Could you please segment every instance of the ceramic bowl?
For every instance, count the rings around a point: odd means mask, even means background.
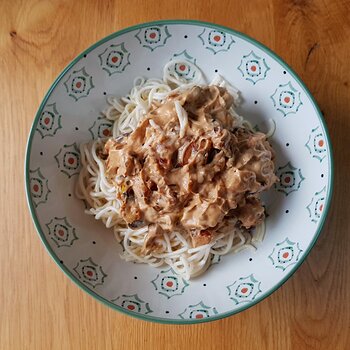
[[[61,269],[83,290],[98,300],[118,311],[147,320],[168,323],[192,323],[209,321],[232,315],[253,306],[281,286],[296,270],[307,256],[319,235],[330,204],[332,189],[332,156],[329,135],[321,113],[307,88],[289,66],[270,50],[253,39],[231,29],[208,23],[177,20],[147,23],[124,29],[104,38],[82,53],[68,65],[51,86],[38,110],[29,136],[26,158],[26,186],[28,202],[35,226],[48,252]],[[101,116],[108,96],[124,96],[131,89],[134,79],[139,76],[161,78],[164,64],[175,58],[195,63],[209,82],[217,72],[241,91],[242,101],[239,112],[258,129],[267,131],[269,118],[274,120],[277,129],[270,140],[276,152],[277,175],[280,181],[264,197],[267,213],[265,238],[256,251],[248,250],[224,256],[218,260],[200,277],[187,281],[176,275],[170,267],[155,268],[123,261],[120,257],[121,247],[115,240],[111,231],[100,222],[84,213],[85,204],[74,196],[74,188],[80,168],[79,144],[108,134],[112,124]],[[180,73],[190,81],[194,75],[190,68]]]

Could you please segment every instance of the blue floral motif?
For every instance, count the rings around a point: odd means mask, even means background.
[[[281,167],[279,167],[276,173],[277,177],[279,177],[279,182],[275,184],[275,189],[276,187],[277,191],[282,192],[287,196],[291,193],[296,191],[300,188],[301,184],[305,179],[302,174],[301,169],[296,168],[292,166],[290,162],[288,162],[285,166]]]
[[[29,183],[31,195],[32,200],[35,206],[36,207],[41,204],[46,202],[48,198],[50,192],[51,192],[48,186],[48,179],[44,177],[40,170],[40,168],[35,169],[37,170],[30,170],[30,183]]]
[[[243,56],[243,57],[239,66],[238,69],[242,74],[243,78],[255,84],[259,81],[265,79],[270,68],[267,64],[265,58],[260,57],[252,51],[247,55]]]
[[[226,287],[228,290],[230,298],[235,304],[239,304],[245,302],[251,302],[255,299],[258,294],[262,292],[260,288],[261,282],[256,279],[253,274],[246,277],[242,277]]]
[[[298,261],[303,250],[300,250],[299,243],[293,242],[287,238],[281,242],[276,244],[272,252],[268,257],[276,268],[284,270],[293,265]]]
[[[169,27],[160,25],[161,26],[153,26],[145,28],[140,29],[135,36],[143,47],[150,49],[152,51],[160,47],[163,47],[171,36],[171,35],[168,30],[168,28]]]
[[[78,277],[82,282],[91,286],[94,288],[99,285],[103,285],[105,278],[108,276],[104,272],[101,266],[100,266],[93,261],[91,257],[88,257],[90,258],[80,260],[77,264],[73,269],[76,273]]]
[[[183,312],[178,315],[181,319],[199,319],[208,318],[212,316],[214,316],[219,313],[218,312],[215,307],[211,307],[206,305],[201,301],[197,304],[193,305],[189,305]]]
[[[74,70],[68,77],[64,84],[66,88],[67,93],[76,101],[84,97],[88,96],[90,92],[94,87],[92,76],[87,73],[84,67],[79,70]]]
[[[69,178],[75,175],[79,174],[80,164],[80,154],[79,149],[76,143],[74,143],[70,145],[64,145],[54,157],[58,166],[62,173],[66,174]]]
[[[201,41],[204,47],[213,53],[214,55],[220,52],[224,52],[228,51],[235,42],[232,36],[225,33],[225,32],[218,30],[205,28],[198,36],[198,37]]]
[[[319,126],[312,130],[307,142],[306,142],[305,146],[308,150],[312,156],[312,157],[318,159],[321,163],[323,160],[326,156],[326,152],[327,152],[325,139],[322,131],[321,131]]]
[[[309,204],[306,208],[307,209],[309,213],[309,217],[310,217],[312,222],[317,223],[321,217],[324,208],[326,196],[326,186],[324,186],[321,190],[315,193],[314,196]]]
[[[187,286],[189,285],[186,280],[178,276],[172,268],[161,271],[154,280],[151,281],[155,288],[158,293],[167,297],[168,299],[174,296],[183,294]]]
[[[130,54],[125,47],[124,42],[119,44],[113,44],[108,47],[99,55],[100,63],[102,69],[106,71],[110,76],[116,73],[122,73],[130,63]]]
[[[36,130],[40,133],[41,137],[43,138],[47,136],[54,136],[58,130],[62,128],[61,123],[61,116],[58,111],[56,105],[56,103],[51,103],[53,104],[49,104],[44,107],[39,119],[38,122]]]
[[[283,114],[284,117],[289,114],[293,114],[297,113],[299,109],[302,105],[301,96],[301,92],[294,88],[291,82],[286,83],[286,84],[278,86],[275,91],[270,97],[272,99],[274,107]]]
[[[54,243],[56,244],[58,248],[63,247],[68,247],[72,246],[73,242],[78,239],[75,228],[71,226],[66,217],[60,218],[56,217],[46,224],[48,230],[48,234]]]
[[[150,309],[149,304],[140,299],[137,294],[133,294],[135,295],[123,295],[116,298],[111,301],[129,311],[145,314],[151,313],[154,311]]]

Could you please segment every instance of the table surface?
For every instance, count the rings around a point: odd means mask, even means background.
[[[66,1],[2,0],[0,4],[0,120],[1,124],[0,137],[1,219],[0,262],[0,349],[183,349],[188,348],[197,349],[350,349],[350,232],[350,186],[346,184],[350,173],[349,129],[350,123],[350,68],[350,2],[345,0],[272,0],[260,1],[200,0],[193,1],[169,0],[165,2],[125,0],[115,1]],[[322,234],[308,258],[293,277],[269,298],[243,313],[215,322],[189,326],[172,326],[145,322],[125,316],[102,305],[76,287],[59,269],[46,252],[34,229],[25,200],[23,170],[26,139],[37,108],[49,86],[62,69],[81,51],[103,37],[119,29],[142,22],[170,18],[199,19],[231,27],[252,36],[272,49],[293,67],[313,93],[325,116],[333,143],[335,158],[335,187],[332,207]]]

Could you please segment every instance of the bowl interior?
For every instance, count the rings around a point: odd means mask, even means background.
[[[280,286],[297,268],[311,249],[321,229],[329,204],[332,185],[332,163],[329,137],[320,113],[309,92],[291,69],[265,47],[241,34],[229,29],[206,23],[183,21],[164,21],[144,24],[122,30],[102,40],[77,57],[61,74],[50,89],[38,111],[29,137],[26,162],[26,178],[28,201],[36,227],[50,254],[65,272],[84,290],[115,309],[149,320],[182,323],[209,321],[233,314],[255,304]],[[116,242],[111,231],[100,222],[84,213],[85,204],[74,196],[74,188],[80,166],[79,144],[105,135],[112,125],[101,116],[108,96],[124,96],[131,89],[134,79],[139,76],[161,78],[164,65],[175,58],[196,63],[209,83],[217,72],[241,91],[242,103],[238,112],[260,130],[265,131],[269,128],[269,118],[276,124],[276,131],[270,140],[276,152],[277,175],[281,181],[264,196],[268,215],[265,238],[256,251],[247,250],[225,256],[214,262],[205,274],[189,282],[176,275],[170,267],[157,268],[126,262],[120,259],[121,246]],[[190,80],[194,72],[186,71],[183,75]]]

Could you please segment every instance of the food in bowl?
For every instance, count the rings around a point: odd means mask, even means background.
[[[209,85],[203,84],[202,75],[189,84],[178,75],[170,75],[166,65],[163,79],[136,79],[130,94],[120,100],[113,97],[108,99],[110,106],[105,112],[105,118],[114,121],[113,135],[80,146],[82,165],[77,186],[77,196],[86,201],[89,208],[86,212],[102,220],[107,228],[113,228],[116,237],[123,247],[121,256],[124,260],[159,266],[167,264],[186,279],[202,274],[208,268],[215,257],[253,246],[252,241],[261,239],[265,214],[264,206],[260,198],[261,193],[269,189],[278,180],[275,175],[274,152],[268,140],[268,135],[254,130],[248,122],[237,114],[235,108],[239,103],[239,92],[219,76]]]

